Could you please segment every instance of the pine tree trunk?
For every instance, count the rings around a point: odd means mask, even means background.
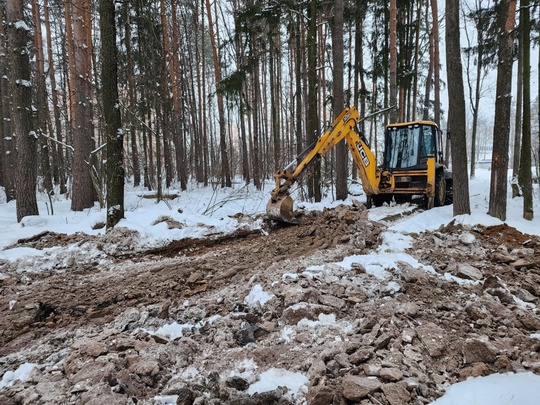
[[[279,56],[278,47],[276,43],[279,39],[277,26],[272,25],[270,28],[269,39],[269,59],[270,101],[271,123],[272,135],[274,154],[274,171],[277,171],[282,166],[281,157],[282,157],[281,150],[282,146],[281,145],[279,108],[278,103],[280,98],[279,89],[277,82],[277,67],[279,64]]]
[[[163,154],[165,170],[165,185],[167,189],[171,186],[173,178],[173,171],[171,147],[170,143],[171,137],[171,132],[170,117],[172,101],[170,96],[169,79],[174,83],[174,78],[168,69],[168,65],[173,65],[170,62],[172,58],[172,52],[169,35],[168,24],[165,5],[165,0],[160,1],[163,48],[165,56],[161,62],[162,67],[160,91],[161,89],[161,104],[160,108],[162,112],[161,116],[162,128],[163,150]]]
[[[92,180],[90,174],[90,155],[94,146],[92,116],[91,59],[91,44],[88,40],[91,27],[86,24],[88,11],[91,5],[89,0],[73,0],[73,43],[74,55],[72,75],[74,75],[73,82],[75,86],[73,106],[74,110],[73,119],[73,146],[74,150],[73,161],[73,181],[71,210],[76,211],[81,211],[86,208],[92,207],[94,203],[94,192]]]
[[[308,144],[315,142],[318,136],[318,127],[317,92],[317,0],[311,0],[309,4],[308,15],[307,52],[307,70],[308,84],[307,111],[307,124],[306,128]],[[312,170],[308,185],[308,194],[316,203],[322,200],[321,184],[321,172],[320,161],[315,161],[312,165]]]
[[[138,187],[141,183],[141,178],[138,141],[137,140],[136,124],[133,117],[135,112],[137,109],[137,97],[135,85],[135,78],[131,31],[132,31],[130,2],[125,2],[123,6],[123,12],[126,26],[125,27],[125,38],[124,42],[126,50],[126,62],[128,94],[128,108],[130,112],[127,116],[126,125],[129,131],[129,137],[131,145],[131,163],[133,171],[133,182],[135,187]]]
[[[9,88],[11,95],[12,107],[12,130],[16,139],[17,151],[17,160],[15,177],[16,205],[17,222],[20,222],[24,216],[39,215],[36,196],[36,172],[37,168],[36,161],[37,143],[32,112],[32,97],[31,74],[28,45],[31,41],[29,23],[24,16],[24,0],[10,0],[7,5],[6,12],[6,31],[8,39],[8,57],[11,65],[10,70]]]
[[[417,116],[418,96],[418,71],[419,62],[420,40],[421,19],[422,3],[423,2],[419,2],[417,6],[415,34],[414,71],[417,73],[414,77],[413,81],[412,102],[412,114],[411,119],[415,121]]]
[[[296,146],[296,156],[300,155],[305,146],[303,132],[302,103],[303,94],[302,91],[302,63],[303,59],[302,42],[302,22],[300,16],[297,16],[294,24],[295,30],[295,81],[294,79],[295,87],[295,118]]]
[[[12,131],[10,105],[11,107],[11,99],[8,80],[0,80],[0,155],[0,169],[1,171],[0,186],[4,186],[6,197],[6,202],[16,199],[15,186],[16,160],[16,149],[15,142]],[[9,77],[9,59],[7,55],[7,49],[5,25],[0,23],[0,77]],[[5,2],[0,1],[0,19],[5,20]]]
[[[173,97],[173,129],[174,143],[176,151],[176,163],[178,176],[177,177],[180,182],[181,190],[187,190],[188,172],[188,168],[186,164],[186,155],[184,146],[183,115],[183,97],[182,92],[183,88],[182,73],[180,68],[180,64],[178,46],[173,46],[171,52],[171,70]],[[171,0],[172,22],[172,39],[174,44],[180,44],[181,42],[179,25],[177,17],[177,9],[175,0]]]
[[[434,92],[434,120],[439,126],[441,123],[441,115],[440,92],[440,61],[439,38],[438,11],[438,0],[430,0],[432,12],[433,34],[433,70]],[[450,156],[446,156],[447,160]],[[445,28],[448,32],[448,27]],[[458,20],[458,26],[459,24],[459,18]]]
[[[200,108],[195,108],[195,92],[191,91],[192,97],[192,118],[193,122],[192,147],[194,159],[194,164],[195,178],[197,182],[204,183],[208,181],[206,174],[208,159],[208,152],[205,148],[206,124],[206,105],[203,101],[206,95],[205,90],[202,85],[203,76],[205,71],[205,58],[201,57],[205,50],[205,44],[204,37],[200,33],[202,25],[204,27],[204,0],[201,0],[201,16],[199,21],[198,14],[199,4],[196,0],[193,19],[194,25],[193,29],[195,33],[195,73],[193,67],[190,68],[190,74],[193,90],[195,87],[195,80],[196,84],[197,103]]]
[[[250,131],[252,134],[251,140],[252,148],[252,152],[253,176],[254,184],[257,189],[262,189],[260,160],[259,141],[259,136],[260,128],[258,116],[260,110],[259,105],[260,105],[258,89],[259,81],[259,67],[256,65],[252,76],[253,78],[251,86],[252,92],[252,131]]]
[[[226,130],[225,109],[223,99],[223,95],[218,92],[217,95],[218,113],[219,125],[219,131],[221,166],[221,183],[222,187],[232,187],[231,175],[228,156],[226,138]],[[214,65],[214,71],[216,87],[220,84],[222,75],[220,58],[218,53],[216,37],[213,26],[210,0],[206,0],[206,8],[208,20],[208,27]]]
[[[39,153],[41,160],[41,174],[43,177],[43,182],[42,187],[46,193],[53,193],[52,175],[49,157],[49,142],[47,138],[40,135],[45,135],[47,126],[48,106],[44,57],[43,43],[41,27],[41,13],[37,0],[32,0],[32,14],[34,25],[34,40],[36,56],[35,73],[35,95],[36,99],[35,126],[38,137],[39,149]]]
[[[60,103],[56,82],[56,73],[53,54],[51,27],[49,13],[49,5],[48,0],[45,0],[43,5],[44,15],[44,25],[46,32],[47,52],[49,64],[48,65],[48,72],[51,91],[51,103],[53,111],[54,121],[54,125],[50,124],[50,130],[51,136],[55,136],[56,142],[52,142],[51,146],[54,158],[52,162],[53,168],[53,173],[57,174],[60,194],[64,194],[67,192],[66,181],[66,171],[63,147],[62,144],[62,129]]]
[[[513,32],[515,20],[516,0],[501,0],[498,20],[499,32],[497,82],[494,126],[493,131],[493,141],[492,164],[489,205],[488,214],[504,221],[506,217],[508,172],[508,151],[510,130],[511,108],[512,69],[513,59]]]
[[[448,127],[452,137],[452,162],[453,184],[453,215],[470,214],[469,190],[467,168],[466,121],[464,89],[462,71],[459,20],[459,0],[446,0],[446,49],[449,107]]]
[[[512,164],[512,198],[514,198],[522,195],[518,180],[519,176],[520,166],[521,142],[523,129],[522,125],[523,115],[523,56],[523,52],[518,52],[517,78],[516,103],[514,138],[514,146]],[[519,42],[519,49],[522,50],[523,46],[523,30],[520,28],[518,32]],[[523,23],[521,19],[520,23],[521,27]]]
[[[397,0],[390,0],[390,5],[389,28],[390,32],[389,39],[389,102],[390,106],[395,108],[390,111],[390,122],[392,123],[396,122],[398,118],[397,89]]]
[[[531,116],[530,75],[530,17],[529,0],[521,0],[520,3],[522,24],[522,35],[523,41],[521,49],[523,56],[523,131],[522,136],[519,181],[523,194],[523,218],[527,220],[532,220],[534,216],[533,206],[532,181],[531,166],[532,168],[531,155],[532,148],[531,143]]]
[[[478,120],[480,101],[481,81],[481,77],[483,66],[483,40],[479,39],[478,48],[476,76],[475,96],[474,100],[473,113],[473,124],[471,142],[471,147],[470,166],[471,168],[470,177],[473,178],[475,177],[476,151],[477,134]]]
[[[104,126],[107,144],[107,161],[106,165],[107,177],[107,216],[106,225],[107,229],[115,226],[124,216],[124,179],[123,156],[123,136],[119,103],[117,78],[118,74],[117,61],[116,32],[115,11],[114,0],[100,0],[99,4],[101,49],[102,97],[103,106]]]
[[[332,40],[333,72],[333,117],[337,117],[342,111],[344,107],[344,85],[343,81],[344,69],[344,55],[343,32],[344,4],[343,0],[338,0],[334,2],[334,13],[332,25]],[[344,139],[336,147],[336,199],[341,200],[345,200],[348,195],[347,182],[348,172],[347,168],[348,164],[348,157],[347,146]]]

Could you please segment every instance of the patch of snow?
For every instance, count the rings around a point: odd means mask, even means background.
[[[321,326],[333,326],[337,325],[336,322],[336,318],[335,314],[326,314],[320,313],[317,321],[312,321],[305,318],[301,319],[298,323],[298,326],[305,326],[313,328]]]
[[[471,378],[450,386],[444,396],[431,403],[431,405],[462,405],[466,404],[483,405],[538,405],[540,396],[540,376],[527,372],[525,373],[519,373],[493,374],[485,377]]]
[[[25,21],[21,20],[14,22],[14,26],[16,29],[20,29],[26,31],[31,31],[30,27],[29,27]]]
[[[148,333],[153,334],[167,338],[171,340],[174,340],[184,336],[183,334],[184,330],[188,329],[190,330],[195,326],[191,324],[178,324],[175,320],[175,322],[161,326],[155,332],[147,331]]]
[[[3,388],[12,386],[16,380],[24,381],[28,379],[29,376],[32,371],[37,365],[32,363],[25,363],[20,365],[17,369],[13,371],[9,370],[5,372],[0,383],[0,389]]]
[[[451,273],[445,272],[444,275],[444,279],[447,281],[456,282],[457,284],[465,286],[468,285],[472,286],[480,284],[480,281],[476,280],[471,280],[465,279],[452,275]]]
[[[281,386],[287,387],[288,391],[285,396],[291,400],[300,394],[304,396],[307,392],[308,377],[301,373],[294,373],[284,369],[272,368],[260,374],[259,380],[248,388],[248,392],[251,396],[256,393],[262,393],[274,390]]]
[[[258,305],[263,306],[270,300],[276,296],[270,293],[264,292],[260,284],[256,284],[245,298],[244,303],[251,307]]]
[[[285,326],[287,327],[282,328],[281,333],[281,339],[285,342],[291,342],[295,334],[295,332],[293,328],[289,326]],[[539,340],[540,338],[540,333],[539,335]]]
[[[157,395],[159,396],[154,396],[154,398],[155,404],[160,405],[176,405],[179,396],[177,395]]]
[[[254,374],[258,367],[253,359],[249,358],[244,359],[238,363],[237,368],[229,372],[229,377],[237,376],[249,380],[253,378]]]

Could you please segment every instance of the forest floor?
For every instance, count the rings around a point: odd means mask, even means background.
[[[419,267],[404,259],[386,270],[385,278],[374,277],[359,263],[348,268],[337,264],[354,255],[379,255],[389,226],[400,217],[371,221],[361,204],[306,214],[295,227],[269,223],[264,230],[177,241],[165,247],[143,252],[130,251],[129,246],[136,233],[119,230],[102,236],[42,234],[17,244],[42,249],[53,246],[66,246],[64,260],[47,271],[33,272],[16,263],[0,263],[0,376],[28,362],[37,365],[26,380],[6,380],[0,386],[0,404],[297,404],[427,404],[439,398],[450,384],[472,377],[501,372],[540,371],[540,318],[536,309],[540,304],[540,239],[504,225],[466,227],[452,223],[433,232],[408,235],[412,243],[401,252],[421,263]],[[255,394],[254,384],[269,370],[307,379],[297,391],[282,386]],[[247,297],[263,290],[269,300],[252,303]],[[100,254],[87,254],[90,245]]]

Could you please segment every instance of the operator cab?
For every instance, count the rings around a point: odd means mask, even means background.
[[[386,127],[385,140],[386,148],[384,152],[383,168],[388,169],[415,169],[426,168],[428,158],[436,157],[437,163],[442,163],[442,152],[441,148],[442,140],[442,134],[438,127],[434,122],[428,121],[417,121],[413,122],[396,124],[391,124]]]

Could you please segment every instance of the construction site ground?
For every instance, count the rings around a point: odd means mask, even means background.
[[[371,275],[360,263],[347,268],[338,264],[349,256],[377,254],[390,225],[400,220],[399,216],[372,221],[361,204],[305,214],[295,226],[267,223],[263,229],[241,230],[234,234],[175,241],[166,246],[142,251],[130,250],[130,241],[137,238],[137,233],[122,229],[102,236],[42,234],[17,244],[42,249],[64,245],[66,252],[45,271],[31,272],[28,262],[0,263],[0,377],[27,363],[36,364],[27,379],[10,381],[6,376],[0,390],[0,404],[369,404],[384,405],[427,404],[442,396],[449,385],[467,378],[503,372],[540,372],[540,318],[536,309],[540,303],[540,239],[505,225],[468,227],[452,223],[437,230],[407,236],[414,242],[402,252],[422,263],[422,268],[405,261],[385,270],[389,275],[383,279]],[[296,392],[282,385],[265,392],[254,391],[254,385],[267,370],[283,370],[307,380]],[[269,296],[267,301],[252,304],[246,298],[257,287]],[[155,332],[172,324],[185,326],[180,335]]]

